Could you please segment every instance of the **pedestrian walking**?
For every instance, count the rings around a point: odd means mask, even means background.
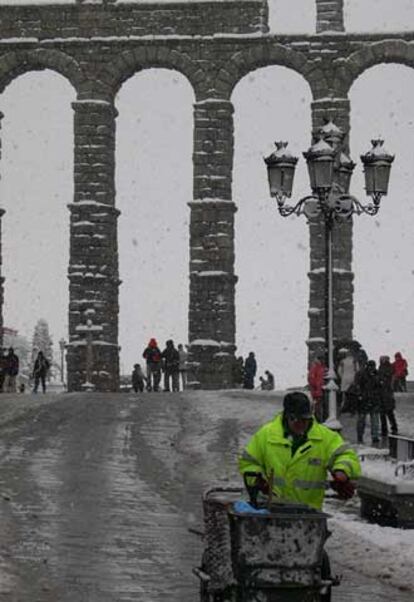
[[[180,359],[178,350],[175,348],[173,340],[166,340],[166,346],[162,353],[164,376],[164,392],[171,392],[169,391],[178,392],[179,390],[179,369]]]
[[[180,342],[177,347],[179,355],[179,377],[181,381],[182,390],[185,390],[187,386],[187,381],[188,359],[188,352]]]
[[[146,361],[147,371],[147,391],[152,391],[156,392],[159,391],[159,385],[161,378],[161,371],[162,361],[161,352],[155,338],[151,338],[143,353],[143,356]]]
[[[359,370],[362,370],[366,365],[368,360],[368,356],[365,350],[359,342],[354,340],[350,343],[349,348],[357,364],[358,364]]]
[[[44,355],[42,351],[39,351],[34,364],[32,376],[34,380],[34,384],[33,393],[37,393],[40,382],[41,384],[43,393],[46,393],[46,378],[50,367],[50,363]]]
[[[250,352],[245,362],[244,367],[244,373],[243,388],[251,390],[254,389],[254,379],[256,375],[257,369],[257,365],[254,352]]]
[[[131,377],[132,388],[135,393],[142,392],[144,391],[144,387],[146,380],[146,378],[140,365],[141,364],[134,364],[133,371]]]
[[[381,406],[380,410],[381,434],[385,438],[388,434],[388,427],[387,418],[389,422],[392,434],[398,434],[398,428],[395,413],[395,399],[393,389],[393,370],[389,356],[381,356],[379,362],[378,375],[381,387]]]
[[[323,422],[327,415],[327,408],[324,408],[323,398],[324,396],[324,387],[326,372],[326,367],[323,361],[321,353],[315,354],[313,362],[310,364],[308,372],[308,384],[314,407],[314,412],[316,417],[319,422]]]
[[[358,374],[357,382],[359,393],[357,410],[358,414],[357,423],[357,437],[358,443],[363,443],[364,434],[366,425],[366,421],[368,414],[370,417],[370,423],[372,443],[375,445],[379,442],[379,431],[381,404],[381,386],[375,362],[374,360],[368,360],[366,367],[361,370]]]
[[[13,347],[9,347],[7,355],[4,362],[5,368],[5,375],[4,388],[6,392],[15,393],[16,391],[16,378],[19,372],[19,357],[15,353]]]
[[[392,363],[393,375],[393,388],[394,392],[407,392],[406,378],[408,374],[408,364],[406,360],[400,352],[396,352],[394,356],[394,362]]]
[[[352,394],[352,387],[355,381],[356,374],[359,370],[359,365],[349,349],[342,349],[339,351],[340,357],[337,372],[340,379],[340,411],[347,411],[351,404],[351,399],[347,392],[351,389],[351,396]]]

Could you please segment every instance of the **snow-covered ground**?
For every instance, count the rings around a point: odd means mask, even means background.
[[[180,395],[162,398],[169,401],[169,412],[159,413],[155,427],[148,430],[142,429],[142,436],[150,446],[153,457],[160,460],[166,475],[177,475],[177,466],[181,469],[186,458],[185,472],[196,488],[195,496],[198,501],[201,488],[211,486],[212,480],[219,480],[223,484],[236,483],[241,486],[241,480],[237,470],[236,457],[255,430],[281,410],[283,392],[270,392],[234,390],[230,391],[188,391]],[[401,589],[401,600],[407,601],[414,591],[414,530],[402,530],[369,524],[359,517],[359,499],[356,495],[351,501],[342,502],[332,497],[327,497],[324,509],[330,516],[328,523],[332,536],[328,539],[327,546],[335,573],[343,572],[347,586],[352,578],[356,584],[362,580],[352,575],[365,575],[364,582],[365,590],[371,584],[381,591],[381,600],[387,599],[385,583]],[[24,395],[14,396],[3,394],[1,400],[0,425],[5,426],[30,409],[35,418],[41,406],[53,403],[65,396],[51,394],[45,395]],[[412,436],[414,427],[414,394],[399,396],[397,402],[397,416],[401,433]],[[363,463],[363,472],[372,476],[379,470],[384,477],[394,480],[394,474],[384,460],[374,461],[366,458]],[[341,417],[344,427],[344,437],[354,443],[356,436],[355,417],[347,415]],[[119,394],[119,404],[131,398],[133,404],[149,404],[153,409],[156,398],[146,393],[141,397]],[[358,600],[358,588],[339,587],[335,600]],[[199,517],[187,515],[189,525]],[[374,591],[372,600],[378,600]],[[351,599],[347,597],[352,589]],[[371,600],[370,595],[363,600]],[[164,486],[169,485],[165,479]]]

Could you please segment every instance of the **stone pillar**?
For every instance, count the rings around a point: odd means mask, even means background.
[[[0,350],[3,346],[3,325],[4,327],[3,318],[4,291],[4,278],[2,275],[2,226],[1,221],[5,211],[3,208],[0,208]],[[1,111],[0,114],[0,131],[1,129],[1,120],[3,119],[4,115]],[[2,154],[1,151],[1,137],[0,139],[0,163],[1,161]]]
[[[68,391],[79,391],[87,380],[86,370],[87,358],[87,323],[94,323],[94,335],[91,342],[93,349],[93,367],[89,376],[96,391],[113,391],[119,388],[118,315],[119,311],[118,296],[119,279],[117,235],[117,218],[120,212],[114,207],[115,193],[114,179],[115,157],[115,120],[117,113],[112,103],[96,99],[73,102],[75,148],[74,171],[74,201],[70,206],[70,242],[69,289],[70,295],[69,318],[69,342],[67,349]]]
[[[335,224],[333,232],[333,275],[334,341],[353,338],[353,296],[354,290],[353,283],[354,275],[352,271],[352,220]],[[312,220],[309,225],[310,231],[310,270],[309,274],[310,282],[309,319],[310,329],[308,342],[309,356],[314,351],[324,349],[325,337],[325,269],[324,230],[323,220]],[[350,120],[350,105],[348,99],[337,99],[333,101],[321,100],[312,103],[312,114],[313,130],[315,134],[324,124],[324,118],[331,116],[336,125],[346,132],[349,132]],[[346,136],[344,147],[345,151],[349,152],[349,136]]]
[[[343,0],[316,0],[317,17],[316,32],[321,33],[329,31],[345,31],[344,26],[344,13]]]
[[[232,387],[232,369],[235,347],[235,284],[237,279],[234,273],[234,215],[236,208],[231,199],[231,190],[233,159],[233,106],[231,101],[208,99],[196,103],[194,107],[194,201],[188,204],[191,208],[190,231],[190,269],[189,354],[190,370],[188,386],[193,388],[212,389]]]

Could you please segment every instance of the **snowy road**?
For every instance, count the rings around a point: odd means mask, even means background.
[[[280,406],[277,393],[237,392],[187,392],[183,394],[144,394],[139,398],[131,394],[107,395],[97,394],[0,397],[0,514],[2,526],[0,545],[0,602],[137,602],[196,602],[198,584],[190,572],[201,556],[201,543],[187,529],[201,522],[200,496],[203,489],[215,480],[239,480],[234,462],[237,452],[257,426],[269,419]],[[332,501],[326,507],[333,516],[330,526],[334,533],[328,544],[335,572],[344,574],[343,584],[335,590],[334,601],[340,602],[412,601],[414,587],[414,532],[380,528],[364,524],[358,518],[356,500],[344,506]],[[403,399],[399,407],[404,431],[414,415],[409,399]],[[346,416],[345,433],[354,436],[353,419]]]

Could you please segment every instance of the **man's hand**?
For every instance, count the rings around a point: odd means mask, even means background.
[[[333,479],[331,486],[341,499],[347,500],[352,498],[355,492],[355,487],[348,477],[345,472],[339,470],[332,473]]]
[[[270,494],[269,493],[269,485],[267,481],[263,477],[260,473],[256,480],[256,486],[259,491],[266,495]]]

